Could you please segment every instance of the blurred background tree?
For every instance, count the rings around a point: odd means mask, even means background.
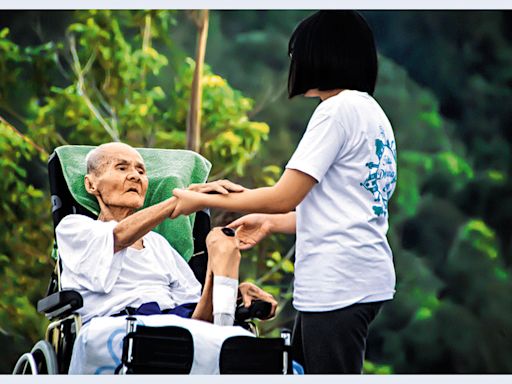
[[[371,11],[363,12],[374,30],[381,58],[376,95],[395,128],[399,160],[398,187],[391,202],[389,238],[394,252],[397,275],[397,293],[372,328],[365,367],[367,373],[512,373],[511,265],[512,261],[512,234],[508,222],[512,216],[512,185],[510,167],[512,113],[506,101],[512,97],[512,13],[473,11]],[[33,307],[43,293],[51,267],[48,258],[52,237],[45,160],[55,146],[63,144],[97,144],[117,138],[136,146],[184,148],[197,34],[187,12],[155,11],[17,11],[0,13],[0,116],[0,158],[2,162],[0,268],[0,339],[11,342],[1,353],[0,372],[12,370],[15,359],[43,334],[44,322]],[[212,178],[227,177],[250,187],[274,184],[291,155],[318,101],[299,98],[289,101],[286,94],[288,62],[287,43],[294,26],[311,11],[211,11],[205,67],[202,78],[203,92],[201,153],[213,162]],[[290,327],[294,312],[290,304],[293,269],[293,237],[274,236],[243,256],[242,276],[259,283],[281,299],[278,318],[260,325],[270,335],[282,326]],[[214,221],[221,225],[237,216],[227,213],[215,213]]]

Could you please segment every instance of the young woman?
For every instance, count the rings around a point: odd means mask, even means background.
[[[314,112],[303,136],[278,183],[274,186],[224,195],[210,195],[176,189],[174,195],[179,199],[173,215],[190,213],[206,207],[221,208],[233,211],[261,213],[243,217],[231,224],[244,248],[249,248],[271,232],[296,233],[296,255],[293,305],[298,311],[293,335],[294,357],[303,363],[306,373],[361,373],[368,329],[384,302],[393,298],[395,281],[392,253],[386,238],[388,227],[388,202],[396,185],[396,149],[392,128],[385,114],[373,97],[377,74],[377,56],[372,32],[362,17],[354,11],[320,11],[301,22],[292,35],[289,44],[290,66],[288,88],[290,98],[299,95],[320,98],[321,102]]]

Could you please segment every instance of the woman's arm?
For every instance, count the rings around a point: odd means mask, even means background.
[[[285,214],[275,215],[269,215],[270,217],[268,219],[270,223],[270,233],[296,234],[296,214],[294,210],[293,212],[289,212]]]
[[[236,229],[236,236],[240,242],[239,248],[242,250],[250,249],[270,234],[277,233],[294,234],[296,230],[296,216],[295,212],[290,212],[285,214],[251,214],[243,216],[226,226],[235,229]]]
[[[238,212],[279,213],[287,213],[293,210],[304,198],[317,182],[314,178],[303,172],[287,168],[276,185],[272,187],[267,187],[244,191],[236,194],[220,195],[212,195],[177,189],[173,191],[174,196],[178,197],[178,202],[171,217],[174,218],[182,214],[187,215],[207,207],[223,209]]]

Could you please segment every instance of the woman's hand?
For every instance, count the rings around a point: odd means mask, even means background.
[[[246,188],[238,184],[236,184],[228,180],[222,179],[224,180],[219,180],[212,182],[201,184],[191,184],[188,188],[188,190],[196,192],[205,193],[210,193],[212,192],[222,194],[227,194],[231,192],[243,192]]]
[[[272,318],[275,315],[277,307],[277,302],[272,295],[266,292],[260,288],[253,284],[248,282],[244,282],[239,285],[239,289],[243,303],[246,308],[250,306],[253,300],[260,300],[271,303],[271,311],[269,315],[266,319]]]
[[[272,215],[266,214],[249,214],[238,219],[227,225],[228,228],[236,229],[236,236],[239,241],[239,248],[242,250],[246,250],[251,248],[257,244],[266,237],[272,233]]]
[[[206,207],[202,194],[215,193],[226,195],[230,193],[237,193],[245,191],[246,188],[238,184],[236,184],[228,180],[220,180],[202,184],[191,184],[187,190],[183,189],[174,189],[173,192],[174,197],[178,198],[176,207],[169,218],[173,219],[181,215],[188,215],[203,209]]]

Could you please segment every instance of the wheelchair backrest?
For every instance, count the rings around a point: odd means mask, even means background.
[[[51,196],[53,225],[54,223],[54,230],[64,217],[70,214],[80,214],[85,215],[94,219],[97,219],[97,215],[92,212],[81,205],[75,200],[71,194],[64,177],[61,164],[56,152],[53,152],[50,157],[48,163],[48,171]]]
[[[75,199],[67,183],[60,157],[58,155],[58,151],[54,151],[50,157],[48,163],[49,180],[51,196],[52,210],[52,216],[54,227],[54,238],[55,236],[55,229],[62,219],[69,214],[81,214],[97,220],[97,214],[86,208]],[[192,231],[193,247],[193,254],[197,255],[189,260],[189,263],[201,284],[204,284],[204,277],[206,273],[206,264],[205,260],[207,260],[205,239],[210,229],[210,218],[208,212],[197,212]]]

